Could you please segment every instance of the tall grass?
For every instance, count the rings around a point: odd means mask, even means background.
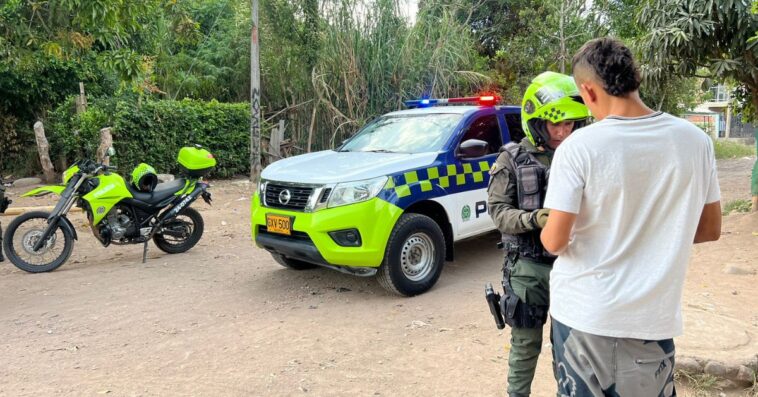
[[[714,143],[715,155],[717,159],[730,159],[749,156],[755,156],[756,154],[755,146],[750,146],[736,142],[721,140],[716,139]]]
[[[426,3],[412,26],[403,16],[396,0],[327,0],[320,3],[319,48],[315,64],[310,73],[311,86],[294,85],[289,88],[294,99],[290,103],[312,101],[287,113],[288,123],[293,126],[292,135],[301,147],[305,147],[309,132],[313,130],[313,149],[334,148],[373,117],[402,107],[402,101],[427,95],[442,97],[475,94],[487,83],[488,77],[475,71],[478,58],[470,28],[456,16],[469,14],[474,4],[460,0]]]

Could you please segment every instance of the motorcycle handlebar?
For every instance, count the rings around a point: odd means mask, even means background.
[[[90,160],[85,160],[80,166],[80,170],[85,173],[90,174],[95,174],[101,171],[117,171],[118,169],[117,167],[104,164],[99,164],[94,162]]]

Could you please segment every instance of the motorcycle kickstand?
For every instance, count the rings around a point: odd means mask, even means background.
[[[142,263],[145,264],[146,262],[146,258],[148,247],[148,241],[147,239],[144,243],[143,250],[143,254]]]

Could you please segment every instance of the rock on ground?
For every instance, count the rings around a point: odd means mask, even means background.
[[[43,183],[41,179],[36,177],[31,177],[29,178],[21,178],[13,182],[12,186],[15,187],[26,187],[35,185]]]

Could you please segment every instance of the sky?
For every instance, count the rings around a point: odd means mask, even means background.
[[[410,21],[411,23],[415,22],[415,17],[418,10],[418,0],[399,0],[400,8],[404,14]]]

